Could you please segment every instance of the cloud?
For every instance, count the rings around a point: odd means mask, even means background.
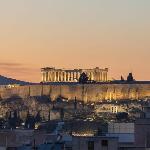
[[[14,63],[0,62],[0,74],[5,76],[12,77],[17,79],[28,80],[32,81],[33,80],[38,80],[36,79],[40,78],[40,72],[39,68],[32,65],[27,65],[19,63]]]
[[[16,63],[10,63],[0,62],[0,67],[11,67],[22,66],[24,64]]]
[[[13,71],[19,71],[20,73],[23,72],[28,72],[38,70],[36,68],[32,68],[34,67],[30,65],[30,66],[25,65],[20,63],[12,63],[0,62],[0,67],[2,70]]]

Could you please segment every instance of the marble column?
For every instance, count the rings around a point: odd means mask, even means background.
[[[60,83],[61,79],[61,72],[59,70],[58,75],[58,80]]]
[[[60,79],[60,75],[59,74],[61,73],[58,72],[57,80],[59,83]]]
[[[66,73],[66,79],[67,83],[69,80],[68,76],[69,77],[68,72],[66,72]]]
[[[93,80],[96,81],[96,74],[97,73],[93,72]]]
[[[53,72],[51,72],[51,82],[53,82]]]
[[[106,81],[106,75],[104,71],[104,81]]]
[[[78,72],[76,72],[76,79],[78,82]]]
[[[56,72],[55,70],[54,75],[55,83],[57,81]]]
[[[70,80],[70,72],[68,72],[68,83]]]
[[[76,78],[76,72],[74,72],[74,81]]]
[[[105,71],[104,73],[105,77],[105,81],[107,81],[107,75]]]
[[[72,79],[72,72],[68,73],[70,74],[69,79],[70,83]]]
[[[93,80],[93,72],[91,72],[90,75],[91,80]]]
[[[50,77],[49,79],[50,75],[50,72],[48,70],[47,75],[47,80],[49,83]]]
[[[100,70],[98,73],[98,82],[100,82]]]
[[[88,80],[90,80],[90,76],[89,72],[85,73],[87,74]]]
[[[78,81],[81,75],[80,71],[79,73],[78,71]]]
[[[57,81],[57,76],[56,71],[54,72],[55,82]]]
[[[101,71],[99,71],[99,83],[101,80]]]
[[[64,82],[64,74],[62,70],[61,73],[61,82]]]
[[[104,71],[104,81],[106,81],[106,75]]]
[[[70,80],[72,83],[73,74],[74,73],[70,72]]]
[[[50,74],[48,70],[47,75],[47,81],[49,82],[50,79],[49,78]]]
[[[101,72],[101,80],[103,83],[104,79],[104,77],[103,79],[104,75],[102,70]]]
[[[69,72],[69,81],[71,81],[71,72]]]
[[[100,80],[100,70],[98,73],[98,83]]]
[[[72,79],[74,82],[75,78],[75,72],[73,72],[73,77]]]
[[[71,76],[71,72],[69,72],[69,81],[73,80],[72,79]]]
[[[91,73],[89,71],[88,76],[88,80],[91,80]]]
[[[103,70],[103,81],[105,81],[105,72]]]
[[[78,80],[77,79],[77,75],[75,71],[74,73],[74,81]]]
[[[66,72],[63,72],[63,79],[65,83],[66,81]]]
[[[73,80],[73,72],[71,72],[71,83]]]
[[[42,71],[42,77],[41,81],[44,82],[44,73]]]
[[[74,72],[74,78],[77,82],[77,72]]]
[[[94,73],[90,72],[90,80],[93,80],[93,76],[91,75]]]
[[[64,75],[62,71],[61,72],[61,82],[64,82]]]
[[[74,83],[75,79],[75,72],[73,70],[73,79],[72,79]]]
[[[48,75],[48,80],[50,83],[51,79],[51,72],[49,70]]]
[[[58,81],[61,82],[61,72],[59,70],[58,75]]]
[[[58,75],[58,81],[61,82],[61,72],[59,70]]]
[[[61,70],[61,81],[64,82],[64,74]]]
[[[100,80],[100,72],[97,73],[98,75],[97,81],[99,82]]]
[[[56,70],[56,82],[58,82],[58,72]]]
[[[66,72],[63,73],[64,77],[64,82],[66,82]]]
[[[52,75],[52,81],[55,82],[55,72],[53,70]]]
[[[105,72],[103,72],[103,77],[105,83]]]
[[[100,71],[100,81],[102,81],[102,71]]]
[[[80,72],[77,72],[77,80],[79,81],[80,76]]]
[[[43,79],[44,83],[46,80],[45,76],[46,77],[45,72],[44,71],[43,75]]]
[[[50,75],[50,80],[52,83],[53,79],[53,75],[51,70]]]
[[[45,76],[45,80],[47,83],[47,78],[48,74],[47,76],[48,73],[46,71]]]
[[[68,75],[67,77],[67,72],[65,72],[65,76],[66,82],[68,81],[67,79]]]
[[[107,81],[107,72],[105,72],[105,81]]]
[[[43,79],[45,83],[46,80],[46,73],[44,72],[43,75]]]

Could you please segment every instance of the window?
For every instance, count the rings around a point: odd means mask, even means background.
[[[102,140],[101,143],[102,146],[108,146],[108,140]]]
[[[113,106],[112,108],[112,113],[114,113]]]
[[[88,150],[94,150],[94,141],[88,141]]]

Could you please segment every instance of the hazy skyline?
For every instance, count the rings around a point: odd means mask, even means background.
[[[129,72],[133,72],[137,80],[150,80],[150,71],[149,67],[150,61],[150,17],[149,19],[150,11],[150,1],[148,0],[140,1],[142,0],[127,0],[125,1],[117,0],[40,0],[7,0],[3,1],[0,1],[0,68],[0,74],[26,81],[40,81],[41,77],[40,70],[41,67],[52,66],[59,68],[92,68],[97,66],[101,68],[109,67],[109,76],[115,78],[120,78],[121,75],[126,76]]]

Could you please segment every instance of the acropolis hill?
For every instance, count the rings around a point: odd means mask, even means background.
[[[2,99],[6,99],[12,97],[18,97],[25,98],[37,96],[47,96],[53,101],[57,99],[59,97],[61,97],[68,100],[73,100],[76,98],[78,100],[86,102],[91,102],[89,101],[95,102],[103,100],[114,100],[141,99],[145,99],[150,97],[150,82],[148,81],[136,81],[131,78],[133,78],[131,72],[128,76],[129,80],[134,80],[129,82],[127,80],[107,81],[107,75],[108,69],[100,69],[97,67],[93,69],[84,70],[90,77],[90,81],[95,80],[95,78],[97,82],[89,82],[86,84],[82,84],[75,80],[77,76],[79,80],[79,74],[80,72],[80,76],[83,71],[83,70],[64,70],[52,68],[43,68],[42,71],[42,82],[38,84],[19,86],[14,87],[12,88],[5,86],[1,86],[0,89],[0,98]],[[55,82],[47,82],[50,80],[55,80]],[[76,82],[71,82],[71,81],[75,81]]]
[[[57,84],[45,85],[37,85],[23,86],[12,88],[7,88],[1,87],[0,90],[0,95],[2,99],[6,99],[11,97],[18,96],[22,98],[26,98],[31,96],[40,96],[45,95],[49,97],[53,100],[57,99],[58,97],[62,97],[66,99],[71,100],[75,99],[75,97],[79,100],[86,102],[92,101],[95,102],[101,100],[110,100],[135,99],[142,99],[150,97],[150,82],[134,82],[136,83],[128,84],[111,83],[97,84],[83,84],[85,85],[79,84],[74,84],[70,83],[70,84],[65,83],[61,84],[62,83]]]

